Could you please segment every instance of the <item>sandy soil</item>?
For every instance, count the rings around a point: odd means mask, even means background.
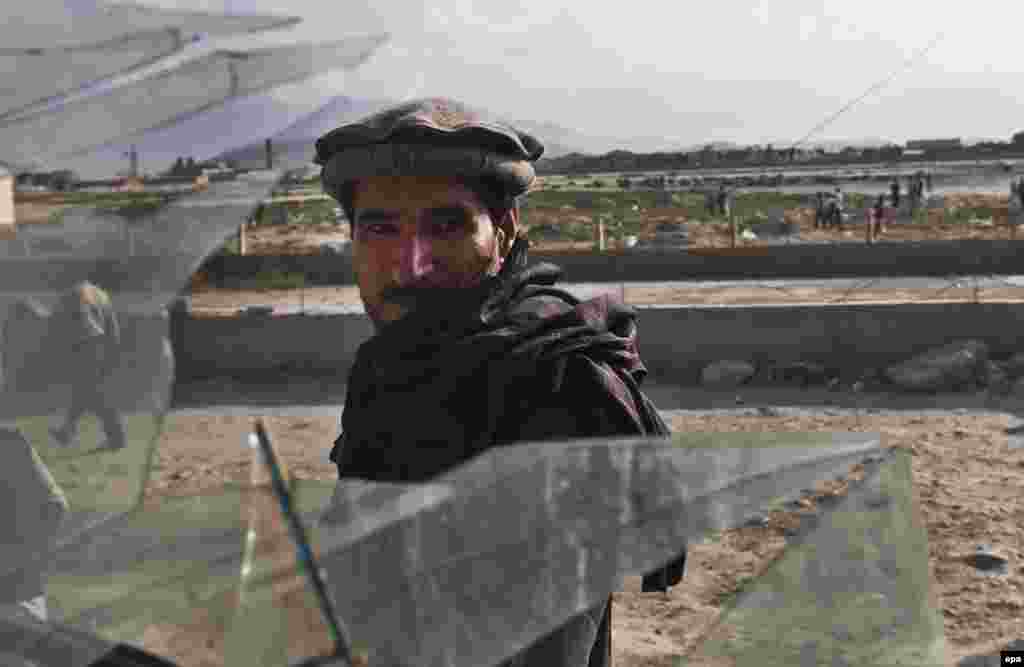
[[[327,242],[348,241],[350,236],[348,223],[339,225],[329,224],[306,224],[264,225],[247,228],[246,234],[247,254],[264,255],[295,255],[320,254],[320,244]]]
[[[1024,450],[1009,450],[1003,431],[1006,417],[957,415],[923,417],[909,414],[782,417],[689,415],[673,417],[671,427],[678,431],[843,431],[882,432],[884,443],[912,451],[914,486],[930,539],[930,570],[953,659],[972,653],[993,650],[1024,633],[1020,618],[1024,607],[1024,504],[1019,493],[1024,476]],[[616,667],[671,667],[674,658],[697,646],[722,610],[721,602],[742,577],[762,572],[785,548],[784,526],[794,521],[794,513],[772,513],[768,527],[730,530],[719,541],[692,545],[685,581],[665,594],[640,594],[638,579],[628,579],[624,590],[614,595],[614,650]],[[186,495],[213,489],[227,479],[240,480],[247,474],[247,460],[239,444],[250,423],[244,417],[188,417],[177,415],[171,418],[159,452],[157,475],[146,497],[150,504],[167,495]],[[281,457],[299,479],[332,480],[336,471],[326,459],[338,425],[335,417],[269,418],[268,427],[281,447]],[[1010,559],[1010,574],[997,578],[982,576],[961,560],[979,543],[986,543]],[[203,641],[168,641],[168,633],[154,631],[146,644],[170,652],[186,664],[202,664]],[[322,631],[309,611],[301,611],[305,632],[317,635]],[[843,492],[840,484],[822,492]]]
[[[711,288],[621,287],[610,284],[607,291],[622,297],[629,305],[640,306],[655,304],[717,305],[724,304],[873,303],[930,302],[937,303],[974,301],[987,302],[1010,302],[1024,300],[1024,287],[986,287],[976,290],[970,287],[942,287],[923,289],[886,289],[862,285],[866,280],[853,287],[841,289],[813,287],[733,287]],[[193,312],[199,316],[233,316],[238,309],[251,304],[276,304],[280,306],[352,306],[361,304],[357,286],[324,287],[278,290],[194,288],[191,299]]]

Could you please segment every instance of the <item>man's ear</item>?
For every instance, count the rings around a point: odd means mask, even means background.
[[[518,228],[518,211],[514,208],[508,208],[496,228],[496,232],[499,236],[499,251],[502,258],[507,257],[515,240]]]

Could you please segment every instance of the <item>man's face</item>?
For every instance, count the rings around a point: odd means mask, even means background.
[[[361,180],[354,194],[353,256],[356,278],[367,313],[378,329],[403,317],[415,300],[450,289],[471,287],[497,272],[510,246],[511,233],[515,225],[515,212],[511,210],[503,221],[493,221],[485,206],[474,193],[452,178],[434,177],[377,177]]]

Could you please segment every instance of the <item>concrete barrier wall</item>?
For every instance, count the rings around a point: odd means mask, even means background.
[[[172,254],[160,256],[110,257],[66,257],[52,256],[28,257],[20,256],[24,246],[19,240],[0,241],[0,289],[9,292],[47,292],[67,289],[79,281],[90,280],[111,292],[161,291],[173,295],[185,287],[190,276],[200,264],[200,257],[181,254]]]
[[[636,282],[705,279],[861,277],[890,276],[940,276],[981,274],[1012,275],[1024,273],[1024,241],[965,240],[956,242],[881,242],[872,246],[856,243],[826,246],[818,245],[794,245],[741,250],[742,254],[730,254],[725,248],[714,253],[672,251],[664,252],[651,251],[616,254],[547,255],[531,252],[531,263],[551,262],[565,269],[565,279],[574,282]],[[215,256],[206,261],[202,267],[216,284],[228,284],[233,280],[268,272],[303,273],[309,284],[352,284],[354,280],[349,256]]]
[[[372,335],[372,324],[364,314],[348,315],[301,315],[274,317],[248,316],[233,318],[187,318],[172,327],[173,345],[178,357],[178,379],[187,379],[204,377],[269,375],[295,372],[309,375],[344,373],[350,368],[358,346]]]
[[[0,415],[39,414],[36,410],[53,410],[67,407],[69,396],[67,392],[68,370],[63,364],[67,361],[67,350],[63,348],[65,342],[58,337],[56,341],[48,338],[45,323],[41,322],[36,326],[26,326],[4,320],[0,329],[0,390],[4,397],[0,401]],[[168,317],[163,313],[150,315],[120,314],[119,318],[122,346],[118,367],[110,381],[116,400],[121,407],[152,408],[158,400],[168,398],[175,377],[174,364],[168,333]],[[24,339],[24,333],[39,333],[34,339]],[[7,313],[7,307],[0,308],[0,320]],[[8,341],[5,335],[22,339]],[[60,349],[49,348],[54,344],[62,345]]]
[[[790,361],[799,359],[825,362],[853,374],[868,366],[879,366],[899,361],[928,348],[962,338],[977,338],[990,344],[996,357],[1024,349],[1018,339],[1024,320],[1024,304],[932,304],[638,308],[640,353],[654,381],[695,384],[704,365],[719,359]],[[240,377],[257,375],[286,378],[288,374],[347,374],[359,345],[373,334],[370,322],[363,314],[354,315],[259,317],[227,319],[183,319],[175,346],[183,351],[178,363],[179,379],[227,375]]]
[[[697,383],[701,369],[709,362],[722,359],[761,361],[818,361],[854,375],[867,367],[878,367],[901,361],[935,346],[966,338],[981,339],[990,345],[994,356],[1008,355],[1024,348],[1019,339],[1024,322],[1024,304],[959,304],[909,304],[794,306],[764,306],[668,308],[639,309],[639,344],[641,355],[653,377],[684,384]]]
[[[741,255],[649,251],[627,254],[531,255],[531,263],[549,262],[563,267],[567,282],[650,282],[704,279],[863,277],[890,276],[1008,275],[1024,274],[1024,241],[962,241],[958,242],[883,243],[870,247],[859,244],[824,246],[784,246],[747,250]],[[153,289],[172,294],[184,289],[190,275],[200,264],[198,258],[184,255],[108,258],[20,257],[18,240],[0,241],[0,283],[4,290],[29,292],[63,289],[87,278],[113,292]],[[350,257],[326,256],[213,256],[201,264],[214,284],[230,284],[264,272],[304,273],[308,284],[354,284]]]

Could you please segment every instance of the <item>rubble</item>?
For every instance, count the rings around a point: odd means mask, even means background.
[[[975,340],[955,342],[926,352],[902,363],[885,368],[885,375],[888,380],[900,388],[911,391],[931,391],[954,390],[969,388],[983,379],[987,370],[988,348],[985,343]]]
[[[974,340],[964,340],[935,348],[884,369],[869,367],[855,375],[816,361],[719,360],[706,365],[701,372],[700,385],[709,389],[732,389],[742,385],[803,387],[819,386],[832,391],[851,391],[855,393],[890,390],[914,392],[985,391],[998,396],[1024,396],[1024,353],[1017,353],[1006,359],[998,360],[990,359],[987,344]]]
[[[992,393],[1000,395],[1008,395],[1013,389],[1013,385],[1009,375],[1001,364],[991,361],[986,362],[985,375],[983,379],[983,383]]]

